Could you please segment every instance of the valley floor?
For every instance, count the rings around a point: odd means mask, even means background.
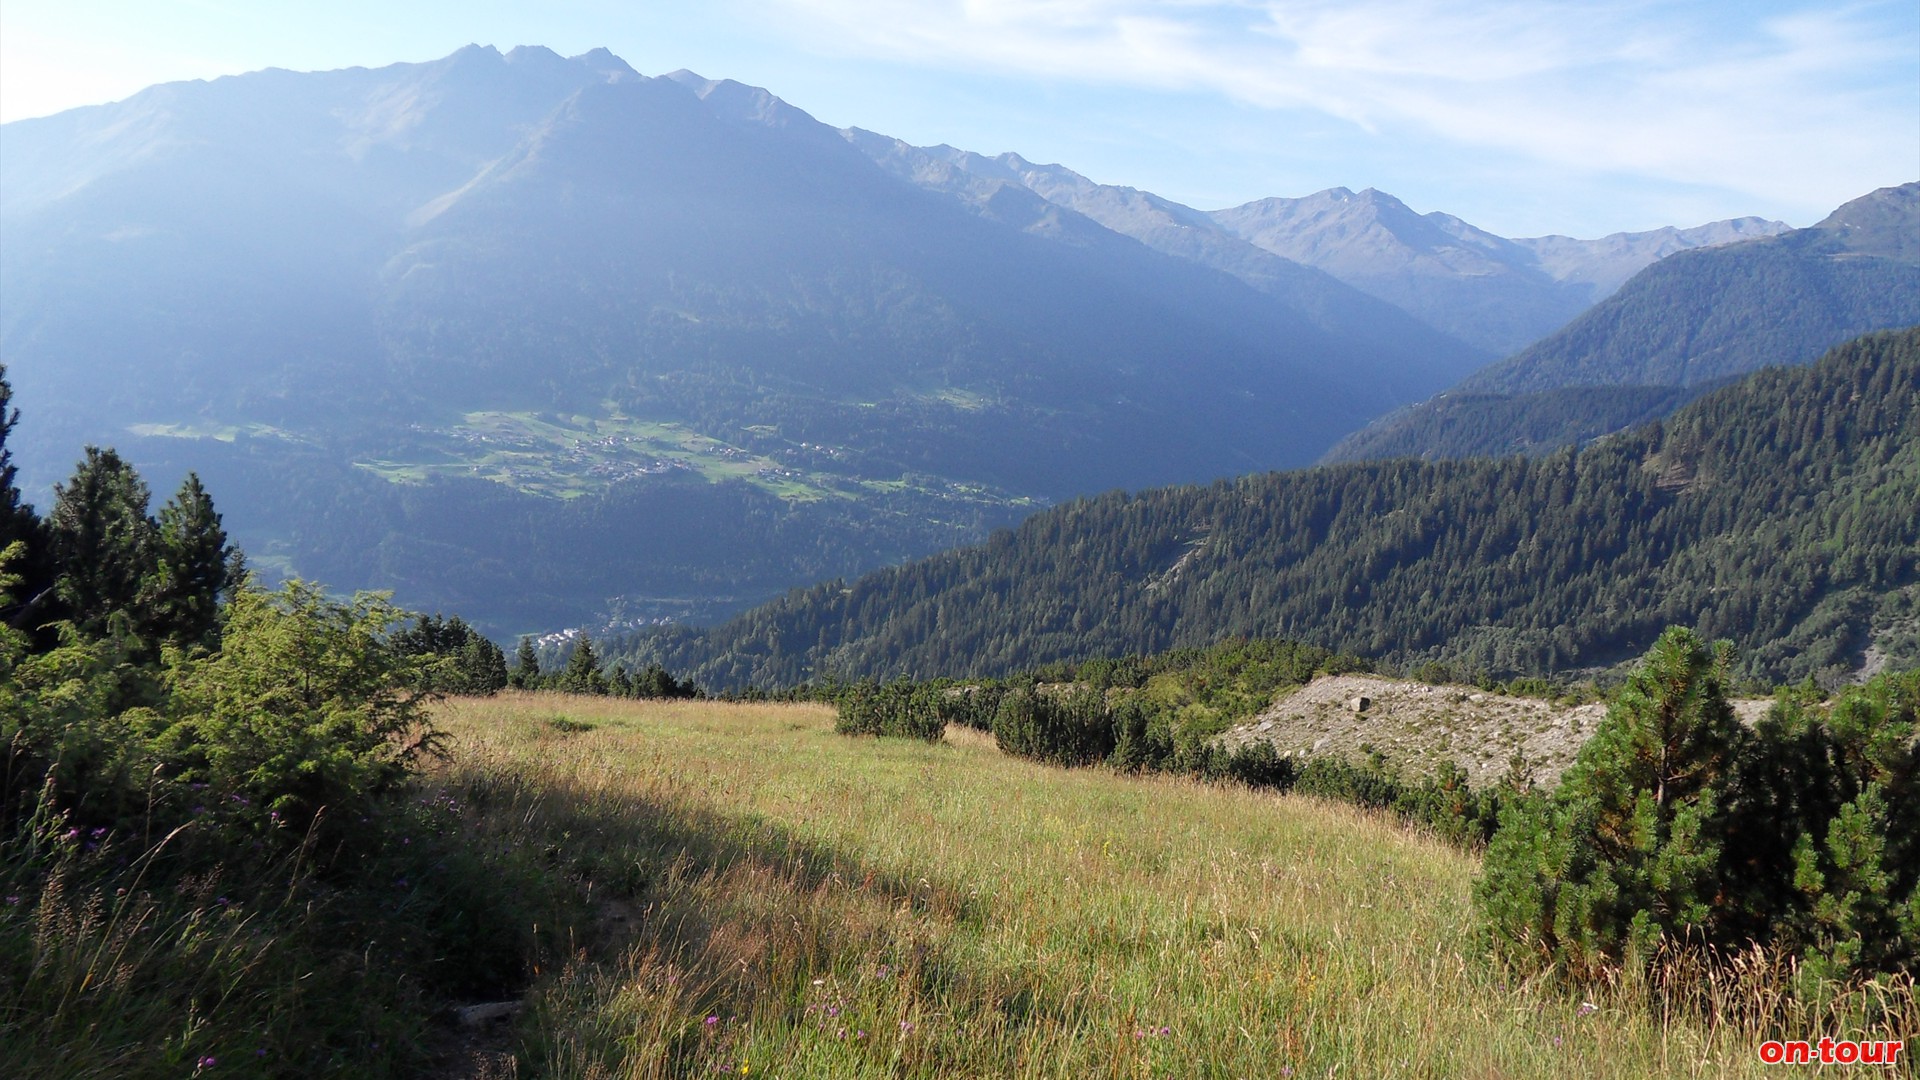
[[[824,706],[646,702],[512,694],[447,703],[440,717],[456,744],[436,782],[473,811],[473,844],[544,844],[557,874],[571,875],[591,901],[568,963],[538,975],[517,1030],[449,1065],[460,1074],[578,1077],[733,1075],[796,1077],[1604,1077],[1781,1075],[1758,1061],[1754,1034],[1661,1020],[1631,988],[1590,999],[1505,976],[1477,943],[1470,893],[1475,857],[1346,806],[1170,779],[1051,769],[1003,755],[979,735],[940,744],[838,737]]]

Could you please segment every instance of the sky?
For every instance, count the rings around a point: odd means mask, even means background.
[[[1915,0],[922,0],[713,0],[674,2],[439,0],[0,0],[0,122],[123,98],[150,84],[270,68],[309,70],[431,60],[466,44],[544,45],[569,56],[604,45],[650,76],[682,68],[762,86],[833,126],[859,126],[922,145],[939,143],[1065,165],[1100,182],[1135,186],[1204,209],[1337,187],[1382,189],[1422,212],[1446,211],[1503,236],[1595,235],[1756,215],[1803,226],[1874,188],[1920,179],[1920,3]]]

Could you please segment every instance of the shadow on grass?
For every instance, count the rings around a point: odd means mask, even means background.
[[[625,1075],[686,1075],[727,1065],[745,1024],[813,1029],[859,1056],[882,1055],[889,1070],[932,1075],[988,1038],[1036,1026],[1076,1026],[1082,1010],[1078,996],[1055,992],[1028,972],[959,962],[947,944],[956,929],[986,924],[991,906],[979,894],[948,881],[883,870],[761,815],[724,813],[668,791],[638,792],[592,788],[536,763],[453,768],[440,782],[468,807],[474,842],[506,855],[530,852],[587,900],[593,925],[572,928],[570,957],[563,970],[540,973],[523,1033],[523,1050],[543,1075],[582,1075],[607,1067]],[[969,1029],[927,1023],[935,1015],[951,1019],[957,1006],[970,1016]]]

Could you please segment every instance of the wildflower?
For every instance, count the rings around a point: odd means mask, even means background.
[[[5,899],[7,906],[14,906],[20,903],[21,897],[16,894],[10,894]]]
[[[68,830],[64,835],[64,839],[70,840],[77,839],[81,834],[82,830],[76,826]]]
[[[827,1013],[830,1018],[837,1018],[840,1014],[840,1009],[838,1005],[830,1005],[827,1010]]]
[[[715,1015],[708,1015],[704,1022],[707,1027],[713,1027],[718,1024],[719,1018]]]
[[[1582,1016],[1587,1016],[1597,1011],[1597,1006],[1590,1002],[1584,1002],[1577,1008],[1577,1015]]]
[[[96,841],[105,837],[109,830],[105,827],[96,827],[91,832],[91,838]]]
[[[915,1030],[916,1025],[912,1021],[902,1020],[900,1023],[900,1029],[903,1034],[910,1033]]]
[[[1162,1026],[1159,1030],[1158,1034],[1163,1037],[1170,1035],[1170,1027],[1166,1026]]]
[[[221,896],[217,898],[216,903],[220,906],[228,906],[230,903],[229,899],[225,896]]]
[[[863,1039],[867,1037],[867,1033],[864,1029],[856,1030],[855,1039]]]
[[[198,1059],[197,1063],[197,1067],[202,1069],[214,1067],[217,1063],[217,1059],[213,1056],[209,1055]]]

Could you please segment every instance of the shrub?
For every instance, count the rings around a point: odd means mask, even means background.
[[[945,724],[938,706],[938,692],[932,688],[901,680],[884,684],[865,682],[848,687],[839,695],[835,730],[842,734],[860,734],[917,738],[932,742],[942,741]]]
[[[1013,688],[1002,698],[992,726],[996,742],[1003,751],[1058,765],[1071,766],[1087,765],[1107,759],[1115,747],[1114,722],[1103,693],[1093,687],[1024,685]]]

